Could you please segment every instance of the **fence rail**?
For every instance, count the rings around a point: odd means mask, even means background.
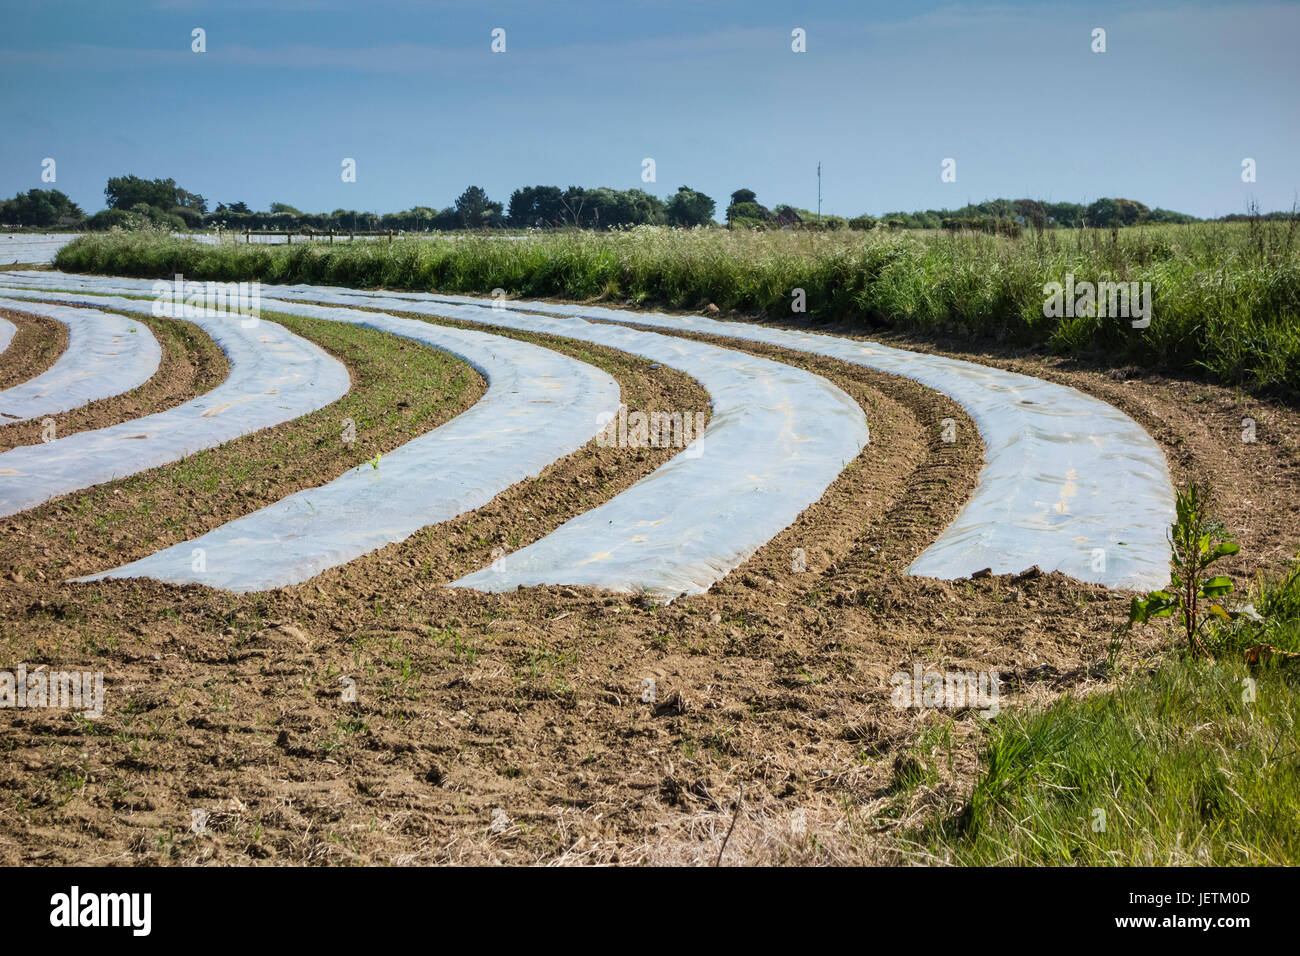
[[[291,244],[295,235],[306,241],[327,241],[332,244],[335,238],[348,238],[353,241],[359,236],[363,238],[386,238],[390,245],[395,234],[394,230],[368,231],[359,230],[339,231],[331,229],[327,232],[287,231],[267,231],[244,229],[244,235],[246,243],[251,243],[254,237],[286,237],[286,244]],[[218,230],[218,237],[222,232]]]

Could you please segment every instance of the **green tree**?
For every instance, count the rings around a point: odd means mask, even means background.
[[[1128,199],[1120,198],[1116,200],[1119,209],[1120,220],[1124,225],[1129,226],[1148,220],[1150,216],[1150,209],[1142,203]]]
[[[158,209],[168,210],[178,205],[178,187],[173,179],[165,179],[145,180],[133,175],[109,178],[104,191],[109,208],[128,209],[142,203]]]
[[[755,191],[742,187],[731,194],[731,202],[726,211],[726,220],[729,225],[741,225],[750,227],[773,220],[774,216],[771,211],[757,202]]]
[[[483,228],[501,225],[503,208],[501,203],[491,201],[485,190],[477,186],[470,186],[455,200],[455,209],[459,225],[464,228]]]
[[[180,188],[176,188],[176,206],[186,209],[192,210],[201,215],[208,211],[206,198],[201,195],[192,193]]]
[[[1158,207],[1150,212],[1148,221],[1156,223],[1166,223],[1185,224],[1200,221],[1195,217],[1187,214],[1161,208]]]
[[[753,202],[746,202],[742,203],[734,203],[728,207],[726,215],[729,224],[741,224],[749,226],[766,222],[773,218],[772,213],[760,204]]]
[[[1013,202],[1019,217],[1023,219],[1025,223],[1041,233],[1046,227],[1048,218],[1046,210],[1042,204],[1032,199],[1020,199]]]
[[[685,227],[701,226],[712,222],[716,204],[712,198],[687,186],[681,186],[673,197],[668,201],[665,211],[666,218],[669,224]]]
[[[26,226],[52,226],[64,219],[84,220],[84,213],[67,195],[58,190],[31,189],[26,193],[19,193],[11,200],[5,202],[0,218],[4,221]]]
[[[1130,226],[1147,220],[1150,216],[1150,209],[1140,202],[1123,198],[1101,198],[1088,206],[1085,212],[1086,224],[1097,228],[1115,228],[1119,226]]]
[[[1077,203],[1061,202],[1059,203],[1044,203],[1043,207],[1048,217],[1049,224],[1064,228],[1077,228],[1086,225],[1086,210],[1084,206]]]
[[[666,208],[664,202],[658,197],[639,189],[635,188],[623,192],[630,207],[630,218],[624,224],[638,224],[661,225],[666,222]]]
[[[512,194],[508,204],[508,215],[511,225],[523,227],[556,226],[565,219],[563,193],[558,186],[538,185],[516,189]]]

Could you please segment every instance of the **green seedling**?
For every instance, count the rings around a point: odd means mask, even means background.
[[[1187,490],[1176,492],[1176,521],[1171,527],[1172,560],[1171,583],[1167,587],[1133,599],[1130,610],[1130,623],[1144,623],[1153,618],[1177,616],[1192,657],[1210,656],[1200,638],[1200,631],[1211,618],[1227,619],[1255,614],[1251,607],[1228,611],[1218,600],[1235,590],[1233,582],[1225,575],[1207,576],[1206,569],[1220,558],[1238,553],[1240,549],[1220,522],[1209,517],[1206,512],[1208,491],[1194,482]],[[1211,602],[1202,612],[1202,601]]]

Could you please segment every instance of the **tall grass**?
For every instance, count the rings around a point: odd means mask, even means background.
[[[1060,230],[1009,238],[973,233],[889,232],[850,233],[762,232],[644,227],[612,233],[570,232],[536,234],[517,240],[471,235],[377,243],[209,246],[166,236],[123,233],[85,236],[61,250],[55,262],[60,269],[162,278],[177,272],[198,279],[320,283],[354,287],[484,293],[498,287],[517,295],[585,300],[601,299],[691,311],[711,302],[722,308],[790,321],[793,289],[804,289],[810,318],[925,333],[947,333],[1048,346],[1058,353],[1181,370],[1202,370],[1218,381],[1300,396],[1300,258],[1294,221],[1171,225],[1110,231]],[[1063,281],[1068,272],[1078,281],[1151,282],[1153,315],[1149,329],[1134,329],[1126,318],[1044,318],[1044,283]]]
[[[1294,678],[1277,668],[1253,675],[1243,662],[1200,663],[1176,659],[1115,690],[1081,699],[1069,696],[1046,710],[1002,716],[982,758],[983,771],[963,812],[920,833],[918,842],[928,855],[961,864],[1204,865],[1300,864],[1300,760],[1296,748],[1300,709]],[[1254,699],[1248,701],[1243,682],[1254,679]]]
[[[1298,562],[1285,577],[1260,581],[1254,599],[1263,619],[1221,623],[1209,641],[1219,659],[1205,664],[1183,653],[1111,690],[1082,698],[1067,695],[1046,707],[1003,713],[990,728],[974,790],[962,810],[911,834],[903,853],[962,864],[1211,865],[1300,865],[1300,660],[1300,566]],[[1247,666],[1243,649],[1264,641],[1277,650],[1257,666]]]

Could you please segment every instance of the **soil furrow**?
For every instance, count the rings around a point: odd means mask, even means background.
[[[16,331],[9,345],[0,355],[0,391],[31,379],[47,371],[67,349],[68,331],[66,325],[49,318],[0,308],[0,314],[16,326]]]

